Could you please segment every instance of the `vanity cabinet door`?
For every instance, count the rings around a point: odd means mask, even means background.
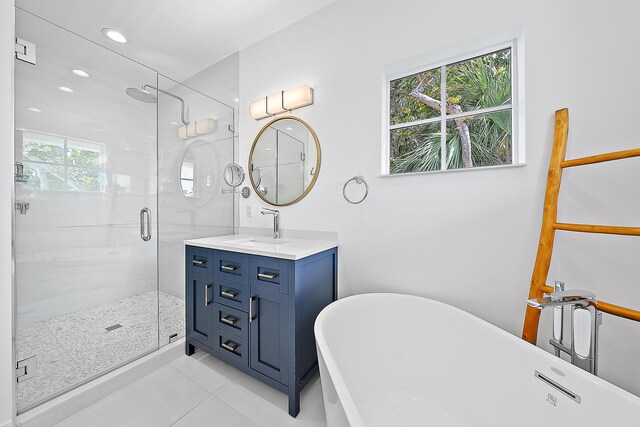
[[[253,285],[251,289],[251,309],[250,314],[253,318],[250,323],[250,367],[255,370],[283,384],[287,384],[289,343],[290,343],[288,315],[289,314],[288,295],[266,289]]]
[[[214,287],[213,279],[209,276],[198,274],[188,270],[187,275],[186,302],[187,306],[186,314],[187,312],[187,336],[192,339],[207,346],[211,345],[213,330],[213,297]]]

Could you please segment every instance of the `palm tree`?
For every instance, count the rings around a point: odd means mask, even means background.
[[[469,167],[508,164],[512,162],[511,137],[511,109],[459,117],[446,121],[446,169]],[[447,78],[447,99],[446,106],[447,114],[456,114],[509,104],[511,100],[510,48],[487,55],[446,66]],[[440,122],[391,130],[391,146],[390,173],[400,173],[437,170],[441,169],[441,137]],[[391,98],[392,122],[406,122],[439,116],[441,107],[440,94],[439,69],[427,71],[392,82]]]

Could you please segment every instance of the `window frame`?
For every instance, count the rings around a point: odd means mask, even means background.
[[[523,91],[521,74],[523,70],[522,61],[523,40],[519,37],[513,37],[505,41],[474,49],[457,49],[460,53],[445,55],[435,53],[423,55],[387,67],[385,79],[383,123],[382,177],[391,177],[448,172],[518,167],[526,165],[525,159],[523,126],[521,121],[523,106]],[[439,116],[405,123],[391,124],[391,107],[390,102],[392,81],[439,68],[441,73],[440,89],[441,95],[440,100],[446,99],[446,66],[455,64],[490,54],[505,49],[511,49],[511,102],[508,107],[504,105],[491,107],[455,114],[447,114],[446,109],[442,109]],[[503,165],[481,166],[466,168],[446,169],[446,124],[448,120],[467,116],[511,110],[511,135],[512,163]],[[399,173],[390,173],[391,130],[435,123],[439,123],[444,142],[441,139],[440,170]],[[439,55],[442,59],[428,61]]]

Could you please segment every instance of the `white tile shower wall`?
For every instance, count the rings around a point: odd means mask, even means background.
[[[139,213],[144,206],[155,210],[156,155],[155,142],[155,107],[151,106],[147,109],[123,108],[122,102],[129,102],[120,87],[96,87],[89,97],[98,97],[99,103],[76,96],[74,102],[61,106],[87,111],[83,117],[101,117],[104,127],[99,131],[73,127],[77,118],[72,111],[67,116],[46,114],[59,106],[59,100],[44,89],[38,104],[44,112],[36,118],[21,112],[16,119],[16,127],[82,139],[104,144],[105,176],[108,183],[104,192],[43,191],[30,189],[27,184],[18,184],[16,196],[31,203],[29,214],[16,217],[16,274],[20,281],[18,289],[18,326],[156,289],[155,244],[141,240],[139,236]],[[18,83],[21,87],[42,82],[36,75],[28,77],[22,74]],[[126,177],[126,183],[117,182],[118,177]],[[18,130],[16,137],[20,144],[22,133]],[[158,235],[154,223],[152,235]],[[116,90],[120,97],[114,96]]]
[[[336,3],[240,52],[240,163],[246,164],[253,137],[266,122],[249,118],[249,103],[267,93],[306,83],[315,88],[315,105],[294,112],[316,129],[322,148],[322,166],[316,186],[304,200],[293,206],[280,208],[284,228],[338,231],[340,247],[339,295],[378,291],[403,292],[431,297],[463,308],[519,336],[537,246],[547,170],[553,135],[553,112],[560,107],[571,108],[571,133],[567,158],[637,147],[640,121],[631,119],[640,91],[638,83],[627,74],[640,66],[640,56],[633,54],[640,40],[635,19],[636,2],[620,0],[586,6],[577,0],[527,2],[462,0],[456,3],[455,20],[448,5],[416,0],[377,2],[355,0]],[[381,178],[381,163],[385,66],[412,56],[481,41],[493,42],[498,34],[515,34],[518,27],[525,33],[526,135],[527,167]],[[550,279],[564,279],[571,288],[588,288],[618,303],[640,307],[640,290],[637,286],[639,240],[600,238],[589,244],[576,241],[590,238],[559,235]],[[637,161],[629,160],[627,165],[608,165],[586,171],[583,181],[567,172],[563,187],[560,218],[616,224],[638,224],[640,204]],[[635,368],[640,356],[640,326],[606,316],[602,327],[601,376],[633,392],[640,393],[640,372]],[[362,174],[371,186],[368,200],[354,207],[342,198],[342,184],[356,174]],[[254,213],[263,205],[253,194],[248,200],[240,199],[241,226],[270,228],[270,219]],[[546,341],[551,326],[542,324],[540,343]],[[247,204],[253,207],[254,216],[245,216]],[[615,171],[603,179],[605,167]],[[610,252],[614,239],[620,249]]]
[[[3,101],[0,105],[0,156],[2,163],[0,167],[0,427],[7,427],[11,425],[15,414],[13,397],[15,380],[14,382],[12,331],[14,311],[13,310],[11,248],[13,200],[12,196],[13,174],[13,61],[9,58],[13,58],[15,45],[14,24],[14,0],[0,2],[0,55],[3,59],[0,63],[0,97]]]

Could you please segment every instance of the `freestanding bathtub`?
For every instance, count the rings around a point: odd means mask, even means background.
[[[462,310],[430,299],[400,294],[363,294],[342,299],[326,307],[316,319],[315,330],[325,410],[329,427],[362,426],[408,427],[413,426],[534,427],[550,426],[573,427],[640,427],[640,398],[582,370]]]

